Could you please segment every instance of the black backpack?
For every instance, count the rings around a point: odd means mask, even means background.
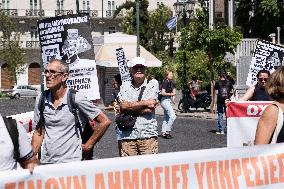
[[[78,115],[78,108],[75,102],[75,95],[77,91],[73,89],[69,89],[67,96],[67,104],[70,112],[74,115],[75,119],[75,126],[79,131],[82,139],[82,143],[85,144],[93,134],[93,130],[88,120],[86,123],[84,127],[84,131],[82,131],[82,126],[80,123]],[[46,96],[50,93],[50,90],[45,90],[41,95],[39,99],[38,108],[40,113],[40,117],[38,125],[41,126],[43,126],[45,122],[44,120],[44,116],[43,114],[45,106],[45,100]]]
[[[229,87],[228,82],[223,83],[219,82],[218,81],[219,85],[219,89],[218,92],[220,97],[225,98],[227,98],[231,95],[229,94],[230,90],[229,92],[230,88],[229,90],[230,86]]]
[[[18,161],[20,158],[19,145],[19,141],[18,136],[19,138],[19,132],[18,132],[16,120],[11,118],[12,117],[8,117],[8,118],[3,116],[2,119],[3,117],[4,122],[9,134],[11,139],[14,146],[14,150],[13,155],[14,159]]]

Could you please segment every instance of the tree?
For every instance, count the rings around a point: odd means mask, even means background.
[[[25,52],[20,46],[20,33],[14,31],[17,31],[17,27],[15,23],[12,19],[5,15],[3,11],[0,11],[0,30],[3,34],[0,40],[3,45],[3,47],[0,51],[0,59],[6,63],[8,64],[7,68],[10,73],[10,77],[12,81],[16,81],[16,76],[17,72],[26,62]]]
[[[161,51],[156,54],[156,57],[163,62],[162,67],[156,68],[148,68],[147,71],[147,75],[157,76],[155,77],[161,82],[164,78],[165,80],[165,74],[168,69],[174,73],[174,79],[176,80],[178,79],[177,70],[178,68],[176,62],[177,62],[175,57],[169,57],[168,53],[165,51]]]
[[[114,17],[115,17],[124,9],[128,10],[125,18],[122,24],[123,32],[128,34],[132,34],[136,33],[136,2],[128,1],[126,1],[126,2],[119,6],[115,12],[114,13]],[[137,0],[135,1],[139,1],[139,9],[140,29],[140,40],[141,44],[145,47],[147,47],[148,43],[147,32],[149,24],[148,22],[149,20],[149,13],[147,9],[148,9],[149,4],[148,0]]]
[[[207,18],[203,11],[198,11],[196,18],[192,20],[188,26],[182,30],[180,39],[180,43],[185,43],[185,47],[187,52],[195,52],[202,51],[205,53],[204,62],[209,73],[211,84],[211,93],[214,98],[215,92],[213,89],[217,73],[223,72],[224,64],[225,64],[224,59],[226,52],[234,53],[235,49],[239,43],[242,37],[242,35],[238,28],[231,29],[230,27],[223,25],[218,25],[211,31],[208,26]],[[191,66],[192,62],[191,59],[187,58],[187,64]],[[212,112],[213,110],[214,101],[212,99],[211,110]],[[181,59],[181,52],[180,54],[180,61]]]
[[[276,32],[276,27],[280,26],[280,27],[284,25],[284,0],[253,0],[255,1],[240,0],[239,5],[236,11],[236,21],[237,25],[242,27],[244,35],[244,37],[253,37],[258,38],[267,39],[269,34]]]
[[[171,18],[172,13],[171,9],[162,4],[156,9],[152,12],[150,13],[149,22],[148,32],[147,34],[150,45],[149,45],[148,49],[152,52],[156,54],[157,52],[165,50],[165,48],[169,43],[171,39],[171,34],[169,39],[165,39],[165,34],[170,32],[169,31],[165,23]]]

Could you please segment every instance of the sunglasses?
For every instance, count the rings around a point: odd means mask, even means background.
[[[64,73],[65,72],[60,72],[58,71],[45,69],[44,71],[44,75],[50,74],[49,75],[52,77],[56,77],[56,76]]]
[[[267,78],[258,78],[258,80],[262,82],[262,81],[266,81],[265,82],[269,79]]]

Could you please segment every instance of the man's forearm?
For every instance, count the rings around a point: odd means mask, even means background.
[[[32,143],[31,141],[33,151],[35,155],[40,151],[41,145],[43,141],[44,133],[44,132],[42,129],[41,131],[35,130],[32,137]]]
[[[100,124],[99,125],[95,127],[93,127],[93,133],[92,135],[86,143],[87,146],[94,146],[102,137],[108,128],[111,124],[111,122],[107,117],[105,114],[101,113],[95,120],[96,121]]]
[[[120,107],[120,111],[123,113],[127,112],[132,113],[136,113],[146,108],[147,108],[147,106],[146,101],[142,100],[143,101],[131,102],[126,102],[128,101],[121,102]]]

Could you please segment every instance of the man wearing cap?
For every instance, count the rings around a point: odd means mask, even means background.
[[[134,127],[129,129],[125,131],[119,132],[121,140],[121,145],[119,145],[119,151],[121,156],[128,156],[148,154],[154,154],[158,153],[158,144],[157,135],[158,137],[157,122],[155,116],[155,108],[158,103],[157,99],[159,91],[159,87],[157,83],[151,82],[147,83],[146,76],[146,64],[144,59],[140,57],[134,57],[130,62],[130,72],[132,76],[132,82],[124,82],[121,87],[118,95],[119,97],[120,113],[128,114],[135,114],[137,117]],[[138,99],[140,92],[142,88],[146,88],[145,89],[139,102]]]

